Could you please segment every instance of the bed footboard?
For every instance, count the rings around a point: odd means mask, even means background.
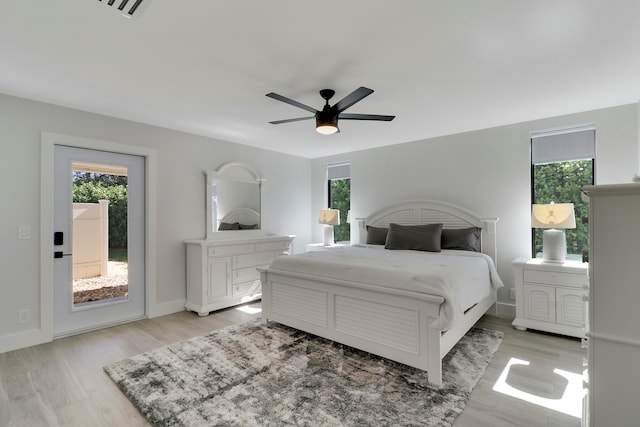
[[[440,297],[314,276],[268,269],[261,269],[263,322],[273,321],[405,364],[427,371],[429,381],[437,385],[442,384],[441,359],[441,332],[428,326],[437,320],[440,306],[444,299]]]

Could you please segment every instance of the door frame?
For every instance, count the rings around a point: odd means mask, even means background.
[[[54,281],[53,246],[54,156],[54,146],[59,145],[133,155],[144,157],[145,161],[145,268],[145,317],[154,317],[156,309],[156,256],[157,240],[156,242],[157,219],[155,206],[157,206],[157,157],[156,150],[150,148],[66,135],[47,132],[41,132],[41,146],[40,235],[40,342],[52,341],[54,337],[54,301],[53,297]]]

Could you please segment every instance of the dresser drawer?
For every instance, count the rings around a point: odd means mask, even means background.
[[[267,242],[256,243],[255,248],[256,251],[260,251],[279,250],[284,251],[289,250],[290,243],[287,239],[287,241],[283,241]]]
[[[251,253],[254,249],[254,244],[239,244],[237,245],[233,245],[209,246],[207,251],[208,257],[219,256],[227,256],[236,254],[240,254]]]
[[[243,296],[256,294],[261,292],[261,282],[258,280],[256,280],[251,282],[234,285],[232,291],[232,297],[234,298]]]
[[[523,272],[523,276],[524,282],[540,283],[542,284],[574,286],[580,287],[588,285],[588,278],[586,274],[577,274],[561,272],[547,271],[524,269]]]
[[[238,284],[255,280],[259,280],[260,276],[259,272],[254,268],[249,268],[245,269],[233,270],[232,276],[233,284]]]
[[[233,264],[232,268],[235,270],[240,269],[251,267],[268,265],[275,258],[273,250],[266,252],[259,252],[241,255],[233,256]]]

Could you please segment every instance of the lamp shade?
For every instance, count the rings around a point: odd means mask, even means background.
[[[531,226],[534,228],[565,229],[570,228],[576,228],[575,216],[573,203],[555,203],[551,202],[550,204],[536,204],[532,205],[532,215]]]
[[[339,210],[331,209],[324,209],[320,210],[319,219],[319,224],[332,225],[340,225]]]

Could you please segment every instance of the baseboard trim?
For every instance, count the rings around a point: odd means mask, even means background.
[[[502,318],[511,319],[515,319],[516,315],[516,309],[515,304],[502,302],[496,302],[496,312],[498,317]]]
[[[3,353],[50,342],[54,339],[54,336],[50,333],[41,329],[32,329],[4,336],[0,336],[0,353]],[[157,317],[183,311],[185,310],[186,299],[180,299],[151,306],[147,317]],[[88,328],[82,331],[77,331],[67,334],[62,333],[55,336],[56,339],[66,336],[112,326],[137,320],[145,317],[145,316],[135,319],[128,319],[108,325],[103,325],[96,328]]]
[[[40,329],[33,329],[0,337],[0,353],[8,352],[52,341],[52,336],[46,332]]]
[[[625,337],[609,334],[605,334],[592,331],[588,333],[588,338],[595,340],[601,340],[606,341],[617,344],[636,347],[640,347],[640,340],[632,338]]]
[[[158,317],[183,311],[185,310],[186,299],[180,299],[176,300],[153,305],[149,310],[148,317],[151,318]]]

